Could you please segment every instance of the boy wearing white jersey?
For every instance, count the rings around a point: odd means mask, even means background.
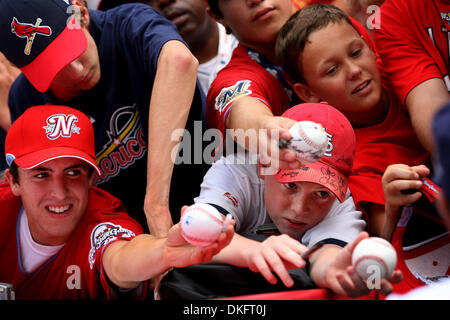
[[[255,232],[260,225],[273,222],[282,235],[270,237],[261,243],[236,234],[228,247],[216,256],[212,261],[248,268],[255,272],[259,272],[271,283],[276,283],[275,272],[288,288],[294,284],[287,269],[304,268],[307,262],[299,256],[309,248],[321,241],[324,245],[310,256],[309,274],[317,286],[331,289],[335,293],[354,297],[368,294],[369,290],[366,284],[357,274],[351,264],[351,254],[357,243],[368,236],[367,232],[362,232],[366,225],[361,213],[356,209],[352,198],[348,190],[348,178],[351,172],[355,150],[355,138],[353,130],[345,116],[336,109],[324,103],[312,103],[298,105],[286,111],[282,116],[298,121],[306,120],[320,123],[326,130],[329,140],[327,151],[319,161],[314,163],[304,163],[300,169],[292,170],[280,170],[276,175],[262,175],[263,169],[259,164],[251,164],[241,155],[231,155],[216,162],[205,176],[199,197],[195,199],[195,203],[208,203],[215,206],[222,214],[231,213],[236,221],[236,229],[238,233]],[[401,280],[401,272],[395,271],[391,278],[382,280],[379,291],[386,294],[392,290],[392,284]]]

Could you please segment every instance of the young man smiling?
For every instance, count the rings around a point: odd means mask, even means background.
[[[184,241],[178,224],[170,228],[168,237],[158,238],[142,233],[142,227],[127,215],[121,201],[105,191],[91,185],[94,171],[99,171],[95,159],[93,128],[87,116],[77,110],[63,106],[44,105],[30,108],[12,124],[6,139],[6,158],[10,166],[6,173],[8,184],[0,184],[0,203],[2,210],[0,221],[3,231],[0,236],[0,260],[9,262],[0,264],[0,282],[12,283],[17,299],[112,299],[125,296],[136,298],[145,296],[147,289],[146,281],[155,277],[171,268],[209,261],[231,238],[233,231],[232,224],[216,243],[204,248],[191,246]]]
[[[121,198],[130,214],[156,236],[165,236],[173,223],[169,206],[169,191],[175,190],[176,184],[171,182],[174,165],[170,154],[179,141],[171,140],[171,134],[176,129],[185,128],[195,92],[198,61],[189,50],[173,24],[145,4],[128,4],[105,12],[88,10],[80,1],[56,0],[28,1],[0,0],[0,49],[10,61],[17,65],[23,72],[11,86],[9,104],[13,121],[31,106],[48,104],[64,104],[84,112],[91,118],[95,129],[95,141],[98,164],[101,171],[95,184]],[[170,199],[170,206],[179,200],[179,196]],[[133,193],[127,192],[130,188],[134,188]]]

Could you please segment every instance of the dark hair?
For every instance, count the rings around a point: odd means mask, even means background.
[[[219,0],[208,0],[208,4],[212,13],[213,13],[220,18],[223,18],[223,14],[221,12],[218,4]]]
[[[309,37],[313,32],[321,29],[327,26],[331,23],[341,23],[346,22],[353,26],[352,22],[346,13],[333,5],[319,4],[310,5],[294,13],[279,31],[276,43],[275,51],[277,62],[289,75],[294,82],[306,83],[299,65],[299,59],[304,49]]]
[[[10,166],[9,169],[9,171],[13,179],[13,181],[15,184],[19,184],[19,172],[17,164],[13,161]]]

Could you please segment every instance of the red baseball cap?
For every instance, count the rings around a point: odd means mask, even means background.
[[[88,163],[93,166],[99,175],[101,173],[96,163],[94,135],[93,127],[88,117],[80,111],[65,106],[47,105],[42,105],[29,108],[14,122],[8,131],[6,138],[5,146],[6,160],[9,166],[13,161],[20,167],[24,169],[31,169],[43,163],[54,159],[67,157],[80,159]]]
[[[0,0],[0,50],[7,58],[19,68],[38,91],[43,92],[47,90],[57,73],[67,65],[80,56],[87,49],[87,39],[74,14],[74,8],[69,0]]]
[[[292,170],[280,170],[276,175],[276,179],[280,182],[284,183],[295,182],[312,182],[320,184],[330,190],[341,202],[345,200],[348,187],[348,179],[352,171],[356,145],[356,140],[353,128],[347,118],[339,111],[335,108],[325,103],[304,103],[292,107],[282,114],[282,117],[289,118],[298,121],[310,121],[318,123],[324,127],[328,137],[328,146],[326,152],[318,162],[303,164],[300,169]]]

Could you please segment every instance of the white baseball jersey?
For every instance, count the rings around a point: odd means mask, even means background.
[[[221,158],[213,164],[205,176],[201,188],[200,195],[193,200],[197,203],[207,203],[219,206],[232,214],[236,222],[236,232],[255,232],[258,226],[271,221],[266,209],[264,198],[264,180],[257,176],[258,165],[255,160],[250,165],[247,158],[247,163],[243,163],[243,158],[233,155]],[[312,228],[306,231],[301,240],[304,245],[310,247],[321,240],[330,239],[341,241],[347,243],[353,241],[361,231],[365,228],[366,224],[362,217],[362,213],[356,209],[352,197],[348,191],[345,201],[341,203],[336,199],[329,212],[321,222]]]

